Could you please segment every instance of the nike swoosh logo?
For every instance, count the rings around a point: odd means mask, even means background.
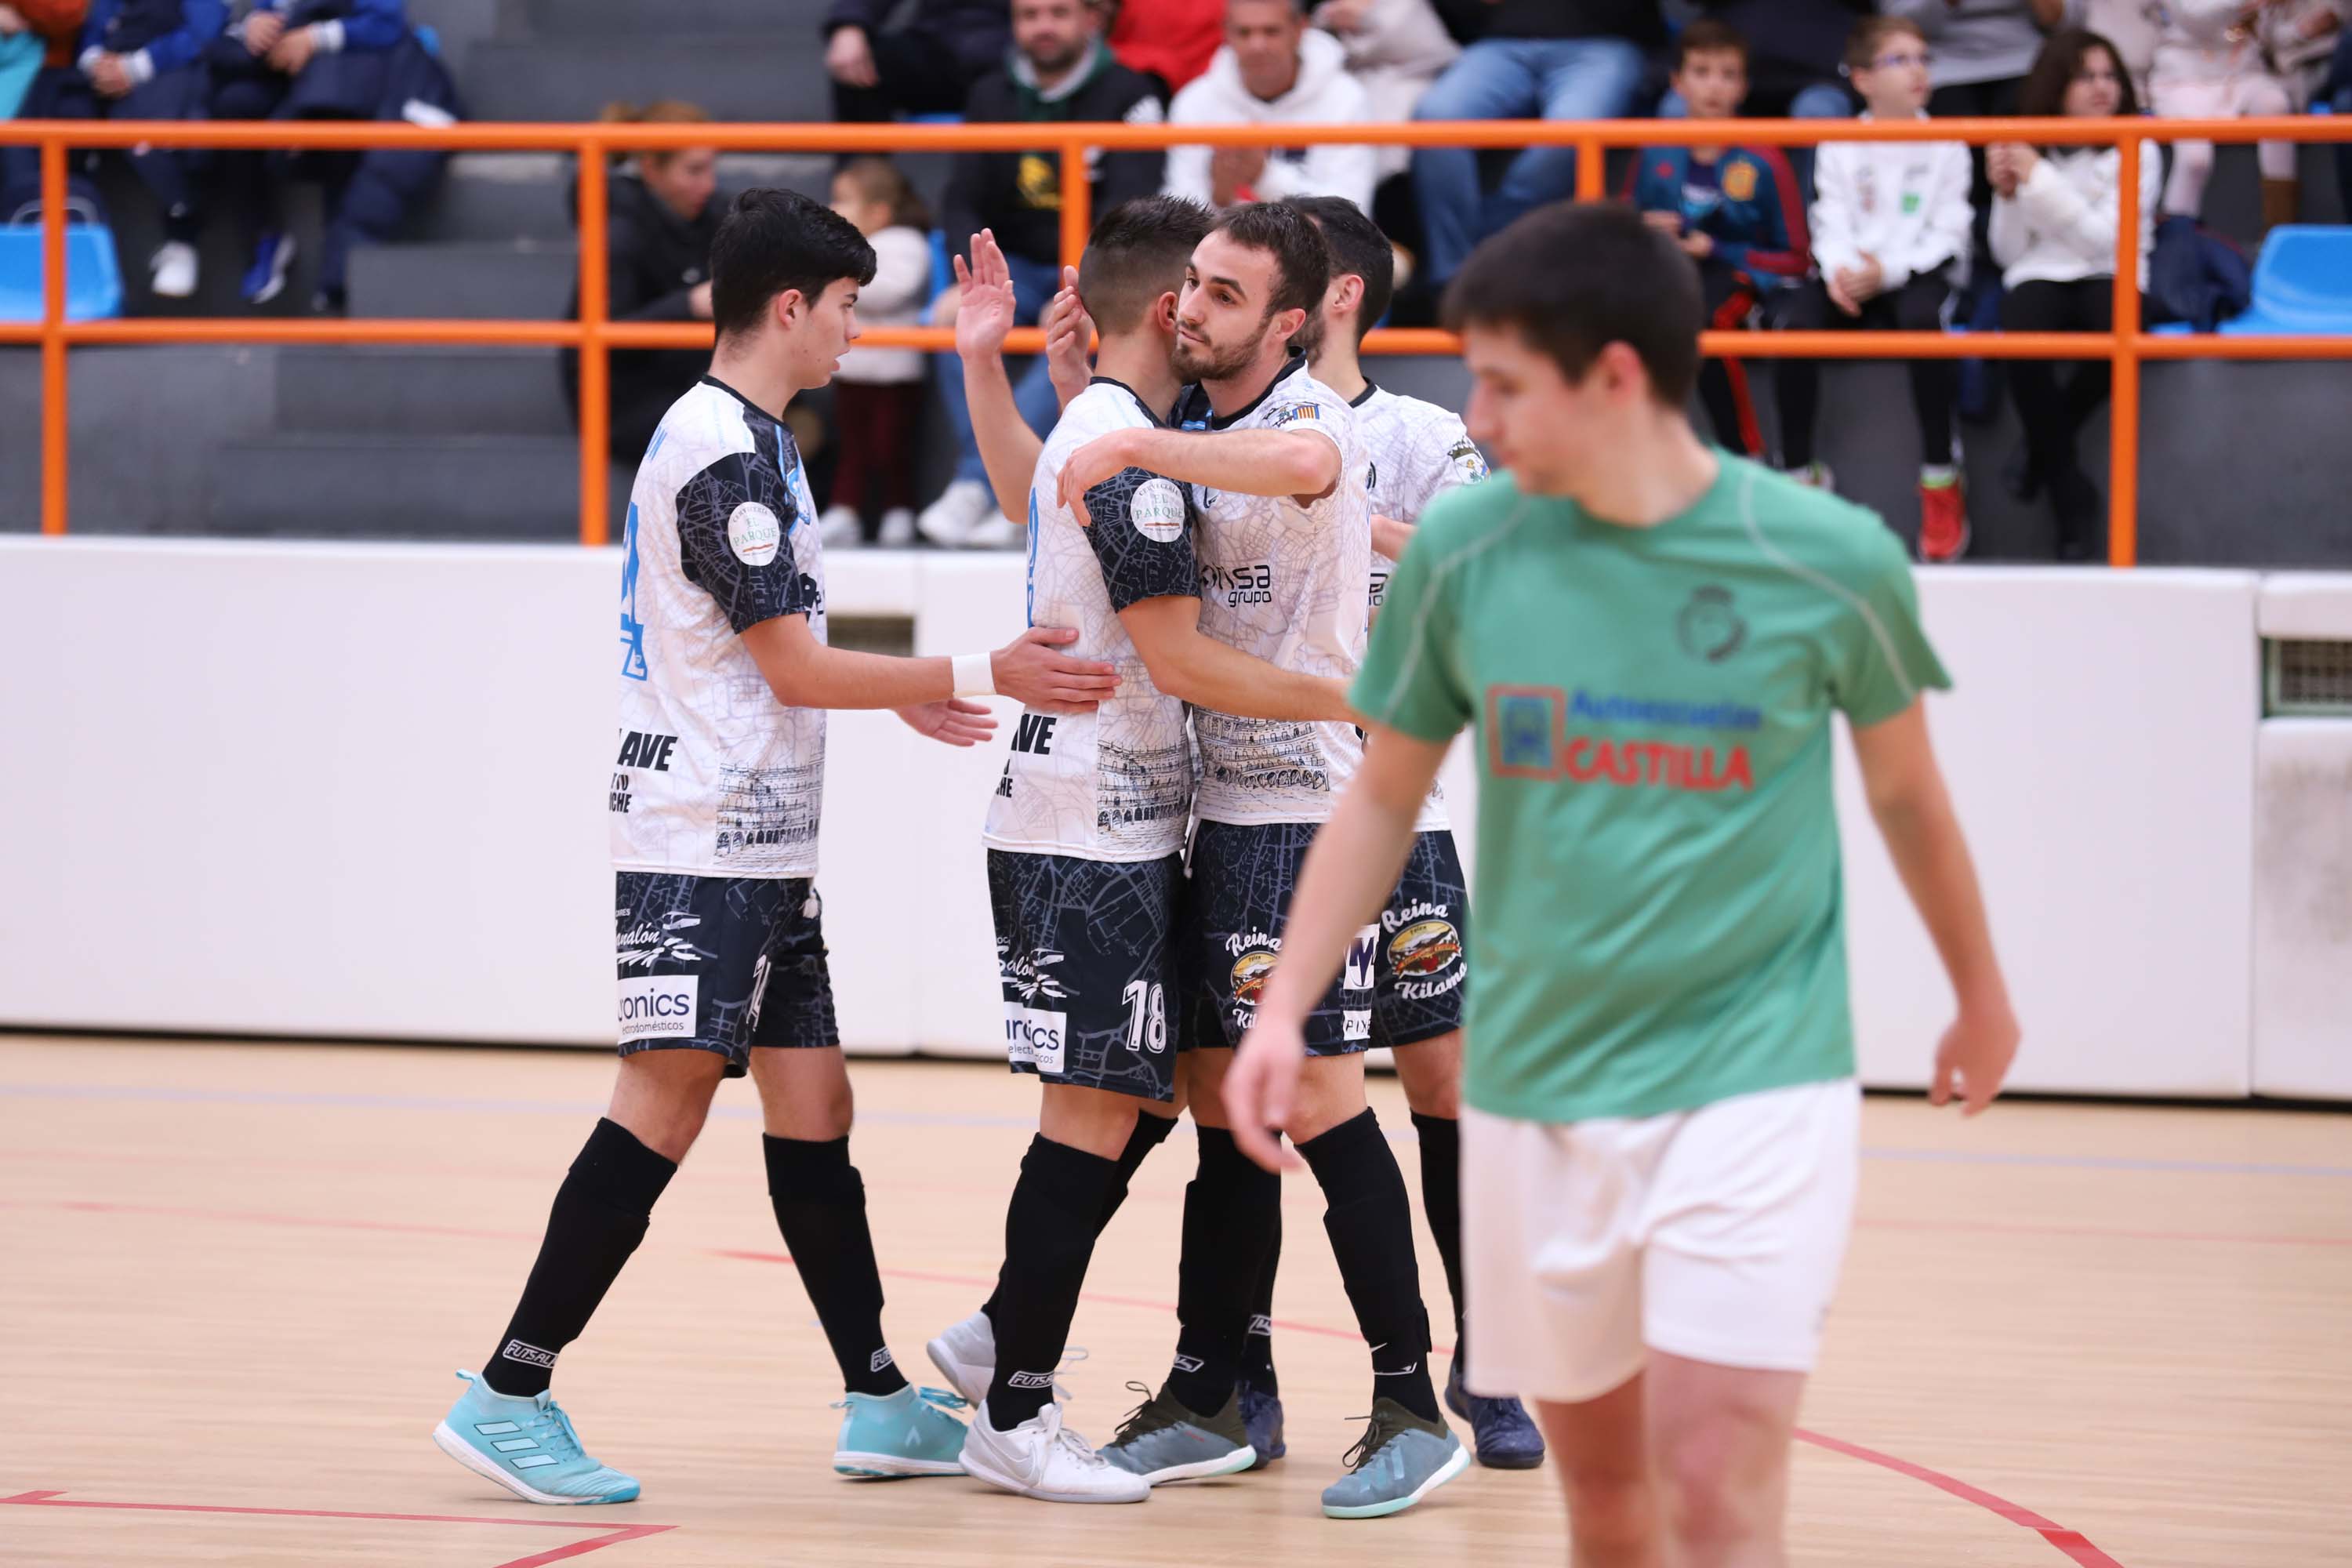
[[[1373,1373],[1374,1377],[1409,1375],[1418,1370],[1419,1363],[1410,1363],[1406,1366],[1394,1372],[1385,1373],[1381,1372],[1376,1369]]]

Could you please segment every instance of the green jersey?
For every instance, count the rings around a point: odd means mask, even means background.
[[[1352,698],[1361,712],[1409,736],[1441,742],[1475,725],[1481,775],[1465,1099],[1486,1113],[1550,1122],[1666,1114],[1748,1092],[1849,1076],[1854,1072],[1832,773],[1831,710],[1864,727],[1895,717],[1948,678],[1921,630],[1911,572],[1899,542],[1873,513],[1727,456],[1716,482],[1688,510],[1647,529],[1600,521],[1566,499],[1521,493],[1507,472],[1434,500],[1392,578]]]

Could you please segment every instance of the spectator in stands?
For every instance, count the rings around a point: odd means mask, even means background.
[[[1633,203],[1650,225],[1674,237],[1699,267],[1710,328],[1731,331],[1747,325],[1765,295],[1798,284],[1811,270],[1805,216],[1793,173],[1778,149],[1706,146],[1644,149],[1640,153],[1631,180]],[[1738,114],[1746,91],[1746,44],[1738,33],[1720,21],[1704,17],[1684,26],[1676,40],[1672,90],[1696,119],[1728,119]],[[1698,388],[1720,444],[1755,458],[1766,454],[1744,367],[1738,360],[1709,358],[1702,363]]]
[[[2158,44],[2149,76],[2151,107],[2159,117],[2205,119],[2284,115],[2291,110],[2287,84],[2271,70],[2249,0],[2162,0]],[[2211,142],[2184,140],[2174,142],[2172,170],[2162,195],[2166,215],[2199,216],[2215,156]],[[2257,144],[2264,226],[2294,221],[2298,203],[2295,147],[2291,142],[2264,142]]]
[[[1350,124],[1370,119],[1364,89],[1347,73],[1344,47],[1330,35],[1309,27],[1300,0],[1228,0],[1224,43],[1206,72],[1177,95],[1168,114],[1171,124]],[[1168,153],[1166,192],[1221,209],[1243,203],[1306,195],[1338,195],[1370,211],[1376,160],[1370,145],[1320,144],[1298,148],[1176,146]]]
[[[1845,328],[1931,331],[1943,330],[1955,290],[1969,273],[1973,213],[1968,197],[1970,172],[1968,148],[1959,142],[1830,142],[1819,151],[1810,237],[1820,276],[1775,300],[1769,309],[1776,326],[1802,331]],[[1907,365],[1920,441],[1920,554],[1929,562],[1955,561],[1968,547],[1969,527],[1954,437],[1959,372],[1953,360],[1914,360]],[[1926,35],[1915,22],[1887,15],[1865,18],[1854,30],[1845,57],[1851,79],[1865,102],[1863,120],[1927,119],[1931,79]],[[1783,360],[1777,372],[1785,463],[1813,483],[1828,489],[1832,479],[1813,448],[1819,373],[1814,362]]]
[[[887,31],[881,24],[898,6],[898,0],[833,0],[824,23],[826,68],[832,79],[835,120],[850,122],[887,122],[899,115],[953,114],[962,110],[971,88],[1001,62],[1011,37],[1005,0],[919,0],[903,26]]]
[[[823,517],[822,538],[826,547],[851,546],[870,536],[887,548],[914,543],[913,482],[916,456],[912,437],[924,398],[927,366],[920,350],[855,346],[843,358],[833,380],[837,456],[830,504]],[[928,234],[930,218],[902,171],[887,157],[860,157],[848,162],[834,175],[831,205],[857,227],[877,253],[876,276],[859,290],[856,310],[862,328],[919,326],[931,292],[932,254]],[[867,536],[863,517],[878,492],[880,510],[877,534]]]
[[[1426,121],[1539,117],[1553,121],[1621,118],[1629,110],[1647,68],[1644,47],[1662,36],[1656,0],[1486,0],[1481,33],[1421,100],[1414,117]],[[1426,237],[1428,282],[1442,288],[1478,241],[1531,207],[1573,194],[1576,153],[1564,147],[1529,147],[1513,159],[1493,195],[1482,192],[1476,152],[1460,148],[1424,148],[1412,154],[1412,178]],[[1481,7],[1461,5],[1454,11],[1475,17]]]
[[[1377,122],[1409,120],[1422,98],[1462,52],[1428,0],[1321,0],[1310,13],[1315,26],[1332,34],[1344,47],[1346,70],[1364,89],[1368,119]],[[1374,147],[1375,182],[1383,182],[1409,169],[1412,150],[1397,146]]]
[[[1701,0],[1706,19],[1728,26],[1747,40],[1748,92],[1743,111],[1764,118],[1843,119],[1853,116],[1854,105],[1843,81],[1843,59],[1845,42],[1859,17],[1872,13],[1872,0]],[[1797,177],[1804,201],[1811,199],[1814,149],[1811,145],[1788,147],[1783,153]],[[1688,112],[1681,94],[1670,88],[1658,108],[1660,117],[1681,117]]]
[[[1910,21],[1919,28],[1930,50],[1933,89],[1927,110],[1939,117],[2003,117],[2017,114],[2019,96],[2049,30],[2061,26],[2083,0],[1878,0],[1881,13]]]
[[[226,25],[226,12],[220,0],[90,0],[73,60],[43,65],[26,89],[17,117],[27,119],[83,119],[183,120],[204,118],[205,88],[203,55]],[[164,241],[150,257],[151,288],[159,297],[182,300],[194,294],[199,281],[196,241],[203,217],[199,192],[192,176],[193,161],[185,153],[149,147],[131,151],[129,163],[163,211]],[[1,160],[11,190],[37,180],[37,151],[26,146],[7,149]]]
[[[2328,105],[2336,115],[2352,115],[2352,28],[2340,33],[2328,75],[2316,90],[2316,100]],[[2352,142],[2338,142],[2334,153],[2341,205],[2347,216],[2352,216]]]
[[[712,318],[709,248],[728,204],[715,200],[717,150],[707,146],[636,154],[607,180],[608,313],[617,321],[711,321]],[[609,356],[609,449],[615,462],[635,463],[643,456],[666,412],[707,370],[711,352],[704,348],[614,350]],[[598,118],[606,124],[700,125],[710,118],[698,105],[658,100],[646,105],[610,104]],[[559,360],[567,400],[578,414],[577,355],[567,349]],[[566,313],[577,319],[576,291]]]
[[[1156,81],[1163,102],[1201,75],[1223,41],[1224,0],[1096,0],[1107,21],[1107,35],[1111,49],[1123,65]]]
[[[394,51],[412,39],[402,0],[259,0],[209,49],[211,119],[230,120],[319,118],[364,120],[381,118]],[[264,305],[282,293],[297,248],[286,223],[286,196],[296,170],[296,158],[285,153],[229,152],[218,155],[219,178],[236,219],[254,237],[254,253],[239,291],[248,305]],[[329,270],[322,257],[321,307],[340,310],[342,284],[340,264]],[[309,159],[310,168],[333,171],[330,187],[340,186],[354,166],[352,159]],[[339,190],[331,189],[330,245],[334,243]],[[337,253],[348,254],[347,237]]]
[[[2273,0],[2255,12],[2255,23],[2263,48],[2286,89],[2292,111],[2301,113],[2312,105],[2330,73],[2332,58],[2344,34],[2348,0]]]
[[[1098,16],[1084,0],[1012,0],[1013,51],[1003,68],[978,81],[965,108],[966,121],[1052,124],[1077,121],[1161,122],[1164,110],[1148,79],[1120,64],[1098,37]],[[942,227],[950,252],[969,255],[971,237],[983,227],[991,228],[1013,274],[1022,324],[1032,324],[1060,286],[1061,163],[1049,136],[1041,149],[1014,153],[970,153],[956,156],[944,202]],[[952,351],[936,356],[936,379],[959,457],[953,479],[941,497],[918,517],[918,530],[937,544],[1001,546],[1019,543],[1022,525],[996,512],[966,409],[960,359]],[[1163,158],[1157,151],[1095,153],[1088,158],[1092,211],[1097,213],[1160,188]],[[1016,401],[1025,419],[1042,434],[1058,409],[1042,357],[1015,380]],[[954,322],[958,291],[950,287],[934,302],[933,320],[943,326]]]
[[[2008,290],[2002,325],[2017,331],[2110,331],[2118,247],[2120,152],[2108,146],[2044,147],[1999,142],[1986,151],[1995,194],[1990,237]],[[2076,449],[2080,431],[2109,395],[2111,361],[2102,357],[2075,363],[2063,381],[2059,363],[2037,360],[2014,361],[2010,379],[2024,434],[2025,458],[2008,478],[2021,500],[2047,490],[2057,520],[2059,558],[2080,561],[2094,556],[2104,504],[2099,488],[2078,464]],[[2053,36],[2035,65],[2021,100],[2021,113],[2036,116],[2128,117],[2140,112],[2136,91],[2115,46],[2098,34],[2071,29]],[[2137,284],[2146,291],[2162,163],[2155,143],[2141,143]]]
[[[17,0],[12,5],[0,5],[0,119],[16,118],[35,77],[45,68],[62,69],[72,66],[88,8],[87,0]]]

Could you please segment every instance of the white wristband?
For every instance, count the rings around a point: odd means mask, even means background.
[[[989,653],[953,655],[951,658],[953,695],[959,698],[992,695],[996,692],[992,674],[992,655]]]

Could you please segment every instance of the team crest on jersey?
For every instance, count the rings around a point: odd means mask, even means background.
[[[1470,482],[1477,482],[1488,477],[1489,468],[1481,452],[1474,442],[1466,438],[1448,448],[1447,458],[1458,467]]]
[[[1440,974],[1460,962],[1463,949],[1459,933],[1452,922],[1440,917],[1416,921],[1396,932],[1388,944],[1392,971],[1402,978],[1417,979]]]
[[[1722,191],[1725,197],[1732,201],[1742,202],[1750,200],[1756,193],[1758,180],[1755,166],[1743,161],[1733,163],[1724,171],[1721,181]]]
[[[769,508],[756,501],[745,501],[735,508],[729,517],[728,532],[730,547],[739,560],[753,567],[764,566],[775,558],[781,545],[782,530],[780,521]]]
[[[1748,626],[1734,607],[1732,592],[1720,586],[1707,585],[1696,590],[1677,618],[1677,635],[1685,653],[1711,663],[1718,663],[1733,656],[1744,645]]]
[[[1185,507],[1181,490],[1173,481],[1154,476],[1137,487],[1129,500],[1130,521],[1139,532],[1158,542],[1171,543],[1183,535],[1185,521]]]
[[[1232,967],[1230,978],[1233,995],[1235,1002],[1245,1005],[1255,1005],[1276,963],[1277,953],[1269,945],[1246,946],[1238,955]]]

